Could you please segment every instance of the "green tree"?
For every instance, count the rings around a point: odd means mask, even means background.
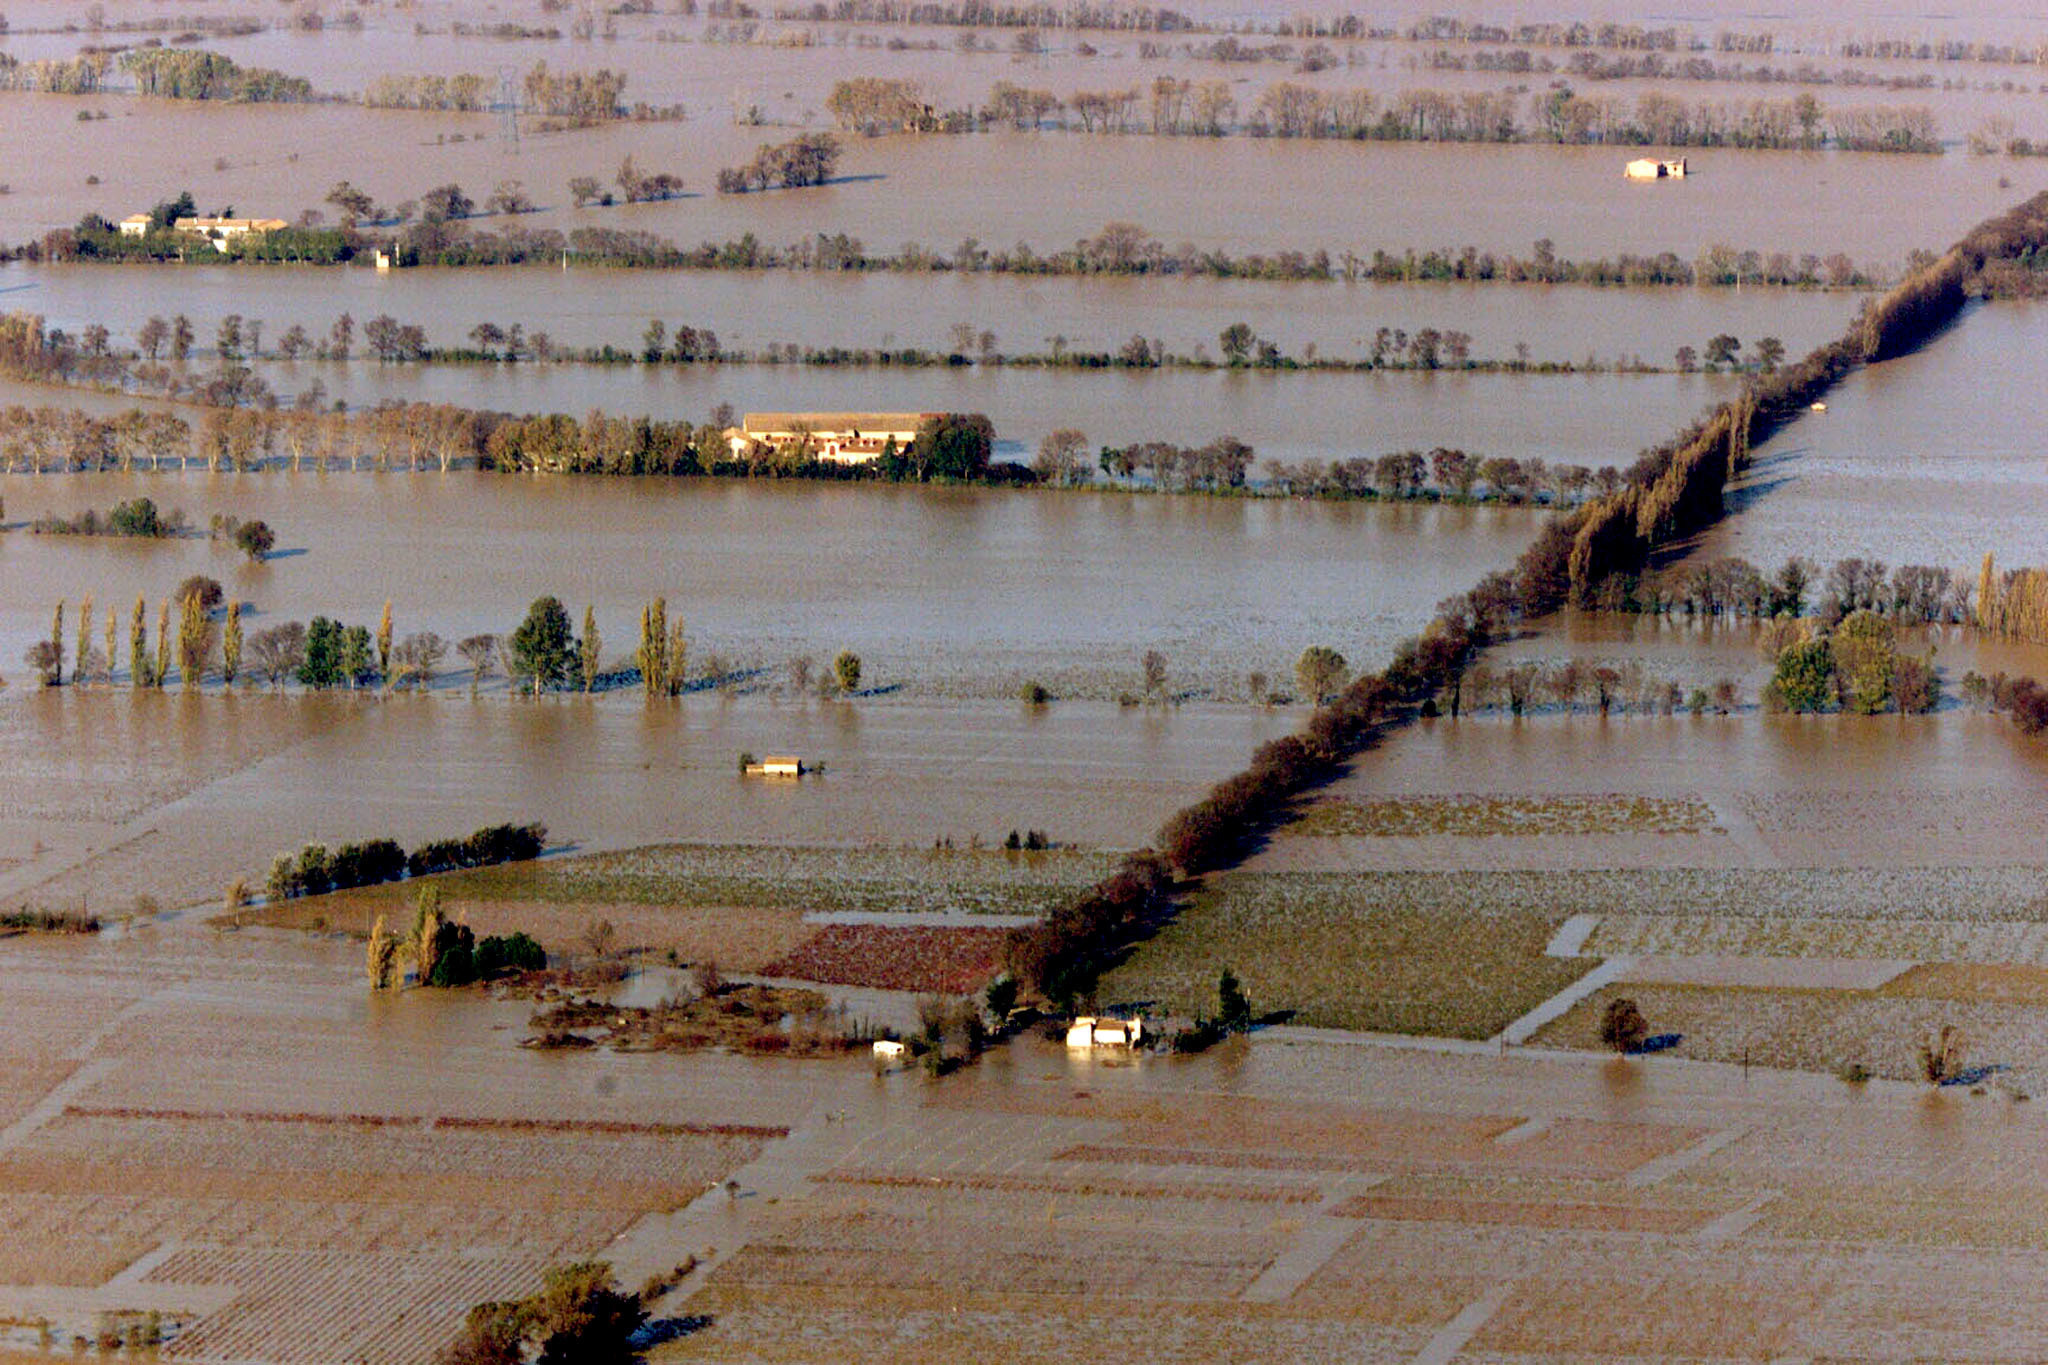
[[[858,655],[849,650],[844,650],[836,657],[833,665],[834,677],[842,692],[853,693],[859,689],[862,675],[862,661]]]
[[[239,672],[244,642],[239,601],[230,602],[222,637],[222,670],[224,683],[232,684]]]
[[[558,599],[550,595],[536,599],[530,606],[527,616],[511,636],[511,651],[515,670],[520,678],[528,681],[535,695],[566,682],[577,659],[576,642],[566,610]]]
[[[323,616],[315,616],[307,629],[303,656],[297,670],[297,678],[303,686],[313,689],[327,689],[338,685],[343,679],[342,639],[344,632],[341,624]]]
[[[195,593],[182,598],[177,649],[182,688],[189,691],[199,686],[213,647],[213,626],[201,594]]]
[[[73,673],[75,682],[89,682],[92,674],[92,661],[91,656],[94,619],[94,600],[89,592],[82,598],[77,631],[76,653]]]
[[[909,460],[921,479],[939,478],[970,480],[981,478],[986,474],[994,445],[994,428],[989,419],[983,414],[947,413],[931,418],[922,424],[909,452]]]
[[[1245,364],[1256,341],[1256,336],[1250,326],[1243,322],[1236,322],[1225,328],[1219,335],[1219,343],[1227,363],[1233,366],[1241,366]]]
[[[578,669],[585,694],[592,693],[602,666],[602,642],[594,614],[594,605],[587,606],[583,626],[583,633],[578,652]]]
[[[1778,700],[1789,710],[1802,713],[1816,712],[1825,709],[1833,694],[1834,659],[1829,641],[1824,638],[1789,645],[1779,654],[1771,686]]]
[[[360,684],[375,677],[373,645],[369,630],[365,627],[358,625],[345,628],[340,635],[340,666],[341,678],[352,691]]]
[[[1253,1021],[1250,1003],[1233,971],[1227,965],[1221,972],[1218,984],[1218,1023],[1226,1033],[1248,1031]]]
[[[540,1365],[626,1365],[636,1358],[630,1339],[648,1316],[636,1297],[618,1291],[609,1265],[601,1262],[581,1262],[548,1271],[541,1292],[530,1300],[534,1323],[533,1334],[541,1338]]]
[[[150,686],[149,667],[150,654],[148,649],[146,602],[142,595],[138,595],[131,618],[129,643],[131,664],[131,686],[137,688]]]
[[[392,599],[386,598],[375,638],[379,674],[383,677],[389,677],[393,642],[393,632]]]
[[[160,602],[157,626],[157,637],[154,660],[151,671],[152,686],[162,689],[170,671],[173,648],[173,638],[171,632],[169,598]]]
[[[1705,360],[1710,366],[1733,365],[1740,348],[1739,339],[1729,334],[1717,334],[1708,341],[1705,351]]]
[[[650,697],[669,695],[668,681],[670,668],[665,598],[657,598],[643,609],[641,644],[635,656],[646,694]]]
[[[1865,609],[1850,613],[1836,626],[1830,644],[1838,690],[1845,707],[1860,714],[1876,714],[1891,708],[1897,657],[1895,626],[1885,618]]]
[[[1297,661],[1295,670],[1298,686],[1314,702],[1319,704],[1344,686],[1349,676],[1348,663],[1342,654],[1328,646],[1312,645],[1305,650]]]
[[[235,534],[234,542],[247,556],[251,562],[261,562],[275,545],[275,535],[271,528],[261,519],[240,524]]]

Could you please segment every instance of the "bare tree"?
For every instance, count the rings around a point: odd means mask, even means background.
[[[247,652],[253,671],[264,677],[274,689],[290,674],[297,670],[305,658],[306,628],[302,623],[292,622],[268,628],[254,634],[248,641]]]
[[[491,672],[498,649],[499,641],[497,635],[486,633],[467,637],[459,641],[456,646],[457,651],[471,667],[471,695],[475,695],[480,681]]]
[[[1159,650],[1146,650],[1141,659],[1141,667],[1145,694],[1149,697],[1157,697],[1165,688],[1167,677],[1167,660]]]
[[[396,687],[410,680],[417,689],[431,685],[434,671],[445,657],[447,650],[446,642],[436,633],[430,631],[408,634],[391,651],[386,688]]]

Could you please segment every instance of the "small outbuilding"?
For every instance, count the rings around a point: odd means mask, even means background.
[[[1078,1016],[1069,1026],[1066,1037],[1066,1046],[1071,1049],[1118,1048],[1135,1048],[1141,1045],[1144,1035],[1143,1018],[1124,1020],[1091,1016]]]
[[[1665,160],[1650,158],[1639,158],[1626,163],[1625,177],[1635,180],[1653,180],[1669,178],[1684,178],[1687,174],[1687,163],[1685,159]]]

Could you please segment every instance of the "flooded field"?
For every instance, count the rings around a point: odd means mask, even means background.
[[[565,231],[585,225],[651,232],[692,244],[754,235],[777,244],[845,231],[881,251],[912,242],[947,252],[964,239],[1058,251],[1118,220],[1135,222],[1167,242],[1246,252],[1477,247],[1526,255],[1544,237],[1566,258],[1671,251],[1689,260],[1716,244],[1794,255],[1844,252],[1861,263],[1894,269],[1912,249],[1942,246],[1961,229],[2048,183],[2035,164],[2001,157],[1714,151],[1696,154],[1686,183],[1626,184],[1615,148],[1374,143],[1016,134],[862,140],[849,145],[838,184],[733,197],[708,192],[720,167],[745,162],[774,131],[716,123],[627,125],[499,143],[489,116],[424,115],[337,107],[110,102],[109,120],[79,126],[71,97],[0,95],[0,157],[13,192],[0,199],[0,240],[22,241],[96,211],[116,219],[189,188],[203,205],[294,218],[346,177],[389,205],[453,180],[481,195],[503,178],[520,178],[544,212],[524,222]],[[575,175],[609,179],[625,156],[680,174],[694,195],[664,203],[572,210],[565,187]],[[991,167],[1002,184],[1062,186],[1060,194],[990,193]],[[61,167],[34,154],[60,141],[76,149]],[[1513,185],[1516,193],[1473,196],[1472,187]]]
[[[729,694],[709,688],[651,710],[635,691],[531,703],[508,699],[498,677],[472,702],[465,663],[450,654],[430,695],[387,698],[139,695],[125,689],[31,693],[20,673],[1,704],[20,774],[49,758],[43,779],[17,783],[7,809],[17,892],[103,904],[202,898],[306,838],[445,834],[497,819],[540,819],[577,844],[613,847],[672,839],[813,844],[910,842],[1044,827],[1063,839],[1116,847],[1142,843],[1165,816],[1299,716],[1250,704],[1252,671],[1285,688],[1302,647],[1328,642],[1364,664],[1422,625],[1435,601],[1516,555],[1540,514],[1526,510],[744,484],[519,480],[458,476],[110,477],[7,483],[13,514],[150,495],[203,524],[214,511],[267,519],[280,530],[280,554],[254,567],[194,539],[148,545],[9,532],[0,541],[8,597],[0,613],[0,656],[16,661],[47,625],[55,600],[95,592],[101,615],[206,572],[248,604],[246,630],[320,614],[372,625],[389,597],[398,633],[509,633],[538,594],[596,607],[608,667],[630,658],[641,604],[660,593],[688,632],[692,678],[730,675]],[[739,752],[797,752],[828,765],[829,777],[800,791],[746,785],[733,775]],[[788,663],[807,656],[819,674],[842,647],[861,654],[867,699],[807,701]],[[1166,656],[1168,692],[1189,704],[1118,709],[1111,698],[1143,692],[1139,655],[1151,648]],[[1013,700],[1027,679],[1061,699],[1039,710]]]
[[[1252,746],[1286,732],[1299,717],[1247,707],[1194,706],[1126,712],[1098,703],[1064,703],[1042,711],[998,702],[805,702],[707,696],[649,708],[636,699],[485,700],[142,696],[80,692],[23,695],[12,689],[0,712],[16,779],[0,812],[0,902],[127,913],[145,896],[162,905],[214,904],[234,877],[260,881],[273,855],[305,844],[393,836],[408,846],[503,821],[542,821],[561,845],[586,850],[680,841],[724,844],[928,847],[936,840],[1000,842],[1010,829],[1037,828],[1086,847],[1142,845],[1163,818],[1239,765]],[[797,752],[824,772],[799,784],[743,780],[735,763],[741,752]]]
[[[2048,377],[2048,308],[2029,302],[1973,307],[1954,328],[1918,353],[1855,373],[1829,397],[1827,412],[1810,415],[1760,449],[1746,481],[1730,493],[1736,512],[1704,538],[1702,553],[1733,553],[1773,565],[1794,552],[1826,561],[1849,556],[1973,569],[1987,552],[2009,567],[2041,563],[2040,517],[2048,510],[2048,471],[2031,396]]]
[[[145,494],[204,528],[215,512],[266,520],[278,531],[278,552],[258,566],[201,538],[156,542],[32,535],[20,524],[0,537],[0,654],[10,674],[29,642],[46,632],[54,602],[92,592],[104,607],[163,597],[191,573],[211,574],[247,606],[249,628],[320,614],[372,624],[388,598],[400,631],[434,630],[450,641],[481,631],[510,633],[534,597],[554,593],[577,614],[594,604],[610,662],[632,654],[641,606],[659,594],[689,630],[693,677],[713,654],[740,668],[776,669],[801,653],[823,665],[842,647],[862,654],[868,686],[903,687],[914,694],[1007,698],[1034,676],[1060,695],[1105,699],[1138,685],[1137,660],[1149,648],[1165,653],[1174,690],[1242,700],[1246,672],[1259,669],[1284,686],[1303,647],[1326,642],[1364,666],[1423,625],[1437,601],[1515,559],[1544,514],[1533,509],[682,480],[525,479],[461,472],[445,475],[99,475],[0,479],[10,520],[82,510]]]
[[[649,320],[713,329],[725,349],[760,351],[771,344],[868,349],[952,349],[957,326],[992,335],[997,352],[1114,351],[1138,334],[1178,354],[1220,356],[1218,333],[1240,320],[1293,357],[1361,358],[1370,354],[1377,328],[1463,330],[1475,358],[1508,363],[1525,344],[1533,362],[1671,365],[1678,346],[1702,352],[1709,338],[1725,331],[1747,343],[1774,334],[1794,356],[1841,333],[1863,299],[1855,292],[1657,289],[1628,292],[1572,287],[1505,288],[1451,284],[1330,286],[1224,280],[1159,281],[954,275],[702,272],[659,276],[601,269],[418,270],[396,275],[356,269],[165,269],[153,267],[39,266],[0,264],[0,310],[36,312],[74,334],[93,322],[107,326],[124,348],[150,316],[191,318],[201,354],[209,352],[221,318],[233,314],[262,324],[268,350],[295,324],[319,339],[345,311],[360,325],[383,313],[423,328],[432,346],[463,347],[481,321],[547,332],[556,346],[638,348]]]

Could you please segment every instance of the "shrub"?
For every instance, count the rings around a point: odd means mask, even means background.
[[[1633,998],[1617,997],[1609,1002],[1603,1015],[1599,1035],[1601,1041],[1618,1053],[1627,1053],[1639,1047],[1648,1036],[1647,1022]]]
[[[442,922],[435,931],[433,965],[424,984],[432,987],[447,988],[466,986],[476,981],[479,975],[475,958],[476,947],[473,932],[467,925],[453,922]]]
[[[508,936],[488,936],[476,944],[473,953],[475,974],[480,979],[488,980],[500,974],[545,970],[548,961],[547,954],[538,942],[523,932],[516,932]]]
[[[1938,1085],[1955,1078],[1963,1072],[1967,1051],[1966,1039],[1960,1030],[1951,1025],[1943,1025],[1937,1035],[1919,1047],[1918,1058],[1921,1072],[1929,1083]]]

